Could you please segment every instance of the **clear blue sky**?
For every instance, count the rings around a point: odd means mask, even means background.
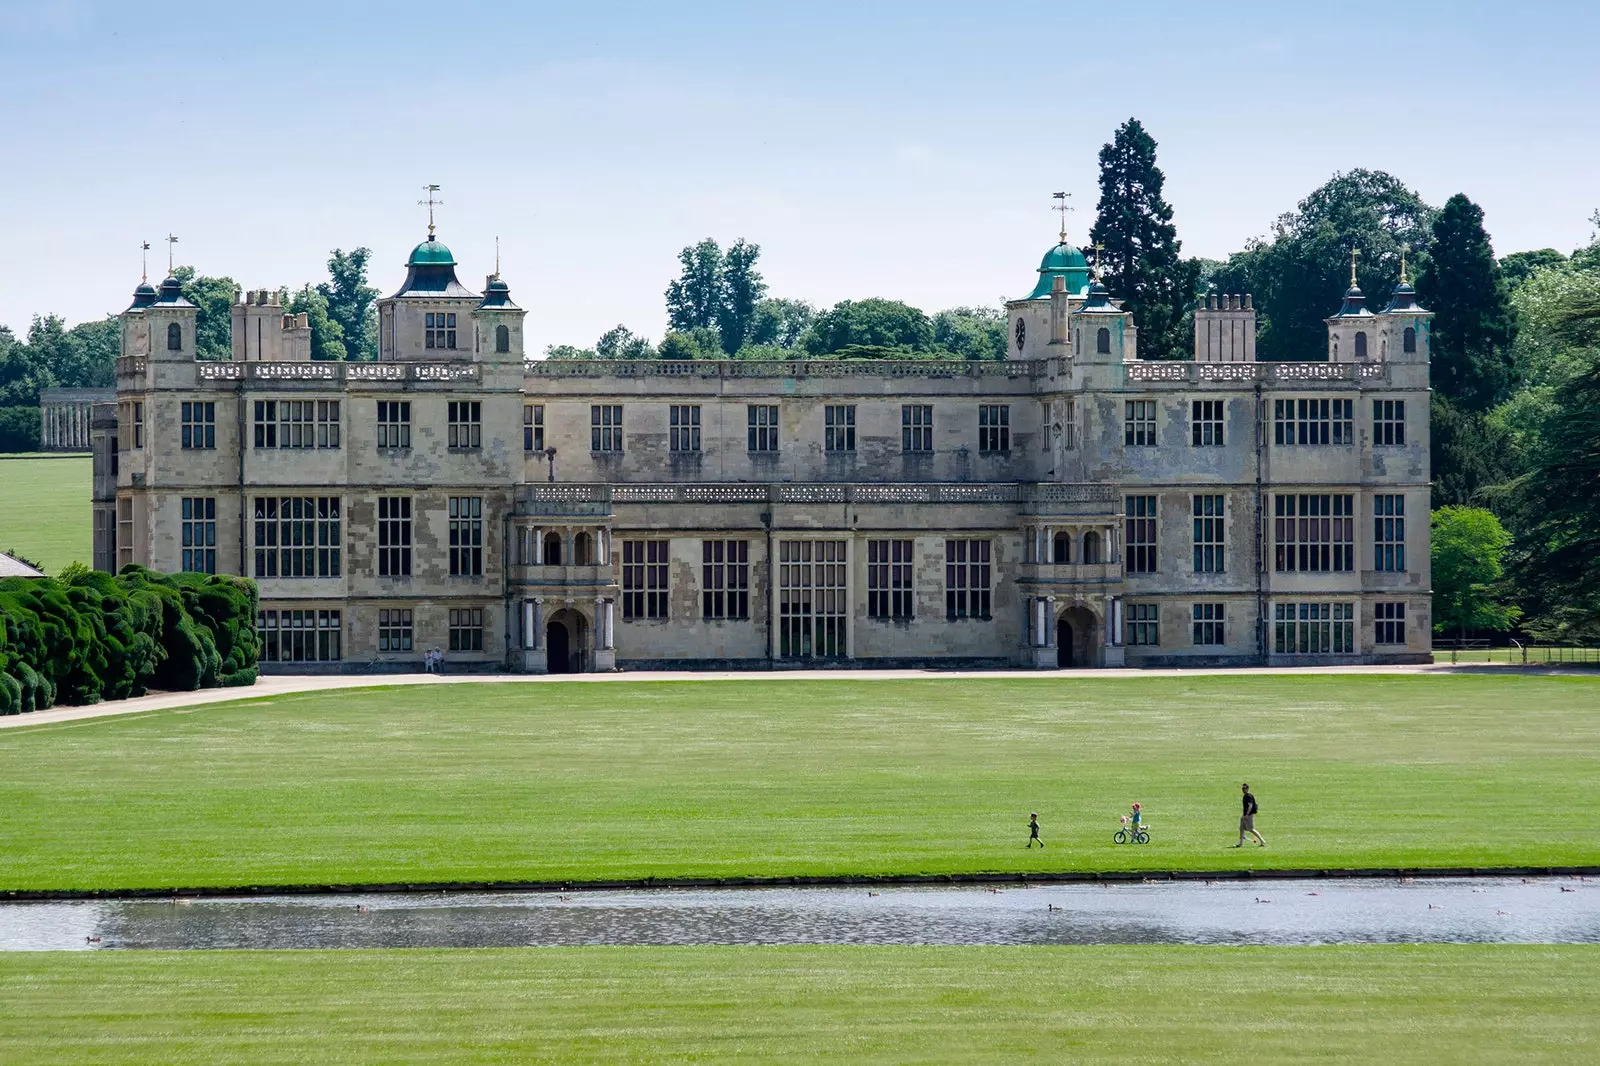
[[[439,223],[469,285],[480,287],[501,237],[504,274],[529,317],[531,344],[587,343],[619,321],[658,339],[664,328],[662,297],[680,248],[704,236],[758,241],[771,293],[827,304],[846,297],[887,296],[933,310],[1024,294],[1055,231],[1050,192],[1076,192],[1075,236],[1093,221],[1097,148],[1132,114],[1155,135],[1185,254],[1225,257],[1338,169],[1389,169],[1434,204],[1461,190],[1482,204],[1498,252],[1585,244],[1600,197],[1599,7],[1591,3],[1190,4],[706,3],[200,3],[0,2],[0,202],[10,256],[0,275],[0,322],[22,331],[35,311],[80,320],[123,309],[139,274],[139,241],[150,239],[163,272],[161,236],[177,233],[181,261],[257,288],[322,279],[329,248],[372,247],[375,285],[392,292],[408,250],[425,232],[420,185],[443,184]]]

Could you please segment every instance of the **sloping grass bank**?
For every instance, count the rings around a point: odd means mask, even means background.
[[[316,693],[0,732],[0,889],[95,889],[188,886],[1091,870],[1594,865],[1600,857],[1600,679],[1550,677],[1320,675],[1069,680],[1064,678],[774,681],[457,686]],[[1269,849],[1234,849],[1240,781],[1254,785]],[[1118,814],[1141,801],[1154,841],[1142,847],[1112,845]],[[1028,812],[1040,812],[1046,849],[1024,850]]]

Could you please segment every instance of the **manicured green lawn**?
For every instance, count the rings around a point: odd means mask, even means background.
[[[356,882],[991,871],[1600,863],[1600,679],[1490,676],[1261,676],[1095,679],[1044,678],[873,681],[848,678],[592,684],[470,684],[321,693],[0,731],[0,888],[91,888]],[[1234,849],[1241,779],[1255,786],[1269,849]],[[1118,817],[1135,799],[1143,803],[1155,840],[1144,848],[1111,844]],[[1048,848],[1024,851],[1028,812],[1039,811]]]
[[[52,576],[73,560],[92,565],[92,461],[88,455],[42,455],[0,456],[0,551],[15,552],[39,564]]]
[[[488,1063],[573,1061],[1090,1062],[1197,1062],[1576,1063],[1594,1060],[1600,1049],[1600,947],[1452,946],[1315,948],[598,948],[452,951],[360,951],[0,954],[0,1061],[35,1064],[230,1063]]]

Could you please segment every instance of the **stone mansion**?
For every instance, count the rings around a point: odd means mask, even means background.
[[[174,279],[139,286],[123,316],[115,403],[93,409],[95,564],[245,574],[259,584],[264,669],[417,670],[425,650],[443,650],[446,669],[558,672],[621,668],[948,664],[1034,667],[1415,662],[1430,656],[1428,314],[1404,280],[1380,311],[1353,284],[1329,319],[1327,350],[1296,362],[1257,362],[1251,296],[1209,296],[1196,309],[1193,361],[1140,361],[1136,325],[1065,238],[1044,256],[1032,293],[1007,303],[1007,361],[593,361],[525,359],[524,315],[497,274],[477,294],[459,283],[454,255],[429,229],[396,293],[380,302],[377,362],[311,361],[309,326],[262,290],[237,297],[229,362],[195,359],[196,313]]]

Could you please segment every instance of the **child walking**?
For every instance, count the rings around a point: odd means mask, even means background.
[[[1030,814],[1030,820],[1029,824],[1030,832],[1030,837],[1028,843],[1024,846],[1030,849],[1034,842],[1038,842],[1042,849],[1044,844],[1039,834],[1038,814],[1035,812]]]

